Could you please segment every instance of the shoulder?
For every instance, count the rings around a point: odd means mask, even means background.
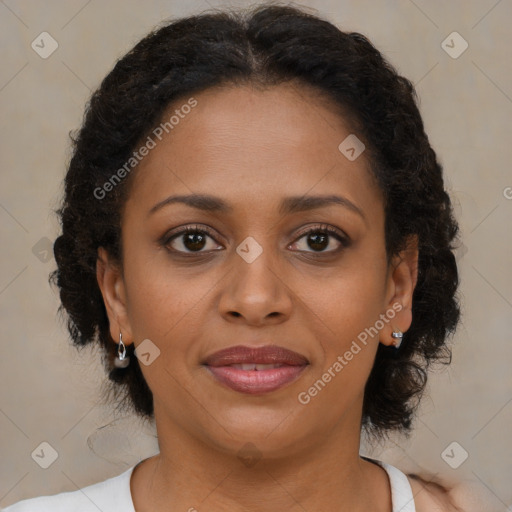
[[[434,481],[425,479],[415,474],[407,474],[414,497],[416,512],[478,512],[495,510],[496,504],[488,492],[479,482],[471,481],[461,482],[454,486],[450,487]]]
[[[95,484],[76,490],[48,496],[42,496],[20,501],[1,510],[0,512],[97,512],[111,512],[119,510],[126,512],[135,512],[130,491],[130,477],[133,466],[121,474]]]
[[[408,475],[408,477],[414,497],[415,504],[417,512],[468,512],[462,510],[454,503],[452,498],[448,489],[437,483],[431,481],[427,481],[416,475]]]

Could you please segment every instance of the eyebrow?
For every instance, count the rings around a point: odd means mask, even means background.
[[[293,196],[284,198],[280,204],[279,213],[282,215],[312,210],[333,205],[340,205],[358,214],[366,222],[367,220],[365,214],[360,208],[347,198],[336,195],[320,195],[316,196]],[[155,205],[149,210],[148,215],[149,216],[166,206],[171,204],[180,203],[203,211],[219,213],[232,213],[234,209],[220,198],[206,194],[190,194],[188,195],[181,195],[171,196],[161,201]]]

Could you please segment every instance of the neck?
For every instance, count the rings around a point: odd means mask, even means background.
[[[204,439],[191,436],[189,431],[178,428],[174,423],[158,421],[155,408],[159,441],[160,453],[138,465],[132,475],[132,495],[137,512],[158,512],[171,509],[193,512],[207,509],[216,512],[227,512],[273,510],[290,510],[294,511],[315,510],[338,512],[344,511],[359,512],[370,510],[377,512],[391,512],[391,501],[388,477],[382,468],[359,457],[360,430],[337,424],[330,434],[300,450],[295,449],[284,456],[274,457],[254,447],[247,446],[236,453],[226,451],[205,443]]]

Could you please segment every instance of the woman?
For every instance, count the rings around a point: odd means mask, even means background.
[[[7,508],[7,512],[78,510],[156,512],[172,510],[250,511],[297,510],[398,512],[458,510],[445,489],[383,462],[359,456],[361,431],[378,440],[394,430],[408,434],[432,362],[450,360],[446,338],[454,332],[460,316],[457,298],[458,277],[453,248],[458,229],[443,182],[442,169],[426,136],[411,82],[399,74],[361,33],[344,33],[326,21],[295,8],[265,5],[246,13],[217,12],[174,21],[149,34],[121,59],[93,94],[67,171],[65,197],[59,211],[63,231],[53,246],[58,268],[51,278],[58,287],[74,344],[100,343],[107,355],[104,360],[116,393],[140,416],[155,419],[160,451],[120,475],[78,491],[24,501]]]

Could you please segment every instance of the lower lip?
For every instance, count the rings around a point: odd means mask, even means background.
[[[263,370],[243,370],[228,366],[215,367],[205,366],[214,376],[218,380],[234,390],[240,392],[248,394],[260,394],[270,392],[278,389],[296,380],[306,366],[296,366],[286,365],[278,368]]]

